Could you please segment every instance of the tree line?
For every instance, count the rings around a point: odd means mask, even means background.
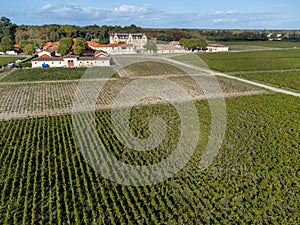
[[[133,24],[128,26],[109,26],[105,25],[101,26],[97,25],[82,26],[68,25],[50,24],[38,26],[28,25],[17,25],[11,22],[10,18],[2,17],[0,19],[0,51],[12,50],[14,43],[18,43],[24,51],[25,45],[30,45],[26,47],[32,49],[32,46],[41,48],[43,44],[50,41],[55,42],[63,38],[82,38],[86,40],[92,40],[103,45],[109,43],[110,34],[115,33],[145,33],[149,39],[156,39],[157,43],[162,43],[172,41],[178,41],[182,39],[203,39],[209,41],[261,41],[268,40],[268,34],[274,31],[262,30],[212,30],[190,29],[175,29],[142,28]],[[300,31],[286,31],[276,31],[277,32],[283,34],[283,40],[300,41]]]

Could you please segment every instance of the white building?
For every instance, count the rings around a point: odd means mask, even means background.
[[[283,35],[281,34],[277,34],[269,33],[271,34],[267,35],[269,41],[281,41],[283,37]]]
[[[95,42],[89,41],[87,42],[90,49],[97,51],[102,51],[106,52],[111,55],[122,54],[135,54],[137,53],[133,45],[134,44],[99,44]]]
[[[110,36],[110,44],[121,44],[119,43],[128,44],[133,44],[133,47],[137,49],[141,49],[145,48],[143,47],[147,42],[148,40],[146,35],[142,33],[115,33],[111,35]]]
[[[111,59],[107,54],[100,52],[94,56],[83,56],[81,57],[73,55],[69,55],[62,57],[48,57],[48,55],[44,54],[40,57],[31,60],[32,66],[32,68],[53,67],[87,67],[96,66],[101,67],[106,66],[110,66],[111,62]]]
[[[6,51],[6,55],[14,55],[15,56],[19,54],[13,50],[9,51]]]
[[[224,45],[218,44],[208,44],[207,48],[207,52],[227,52],[229,51],[229,47]]]
[[[173,44],[176,42],[171,42],[168,44],[159,44],[155,45],[157,46],[157,52],[158,54],[175,53],[184,53],[189,51],[183,48],[183,47],[178,44]]]

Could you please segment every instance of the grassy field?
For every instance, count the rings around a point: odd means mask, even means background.
[[[48,68],[44,69],[40,68],[35,68],[33,69],[19,69],[2,78],[0,82],[12,82],[35,81],[42,81],[65,80],[74,80],[81,79],[82,77],[85,73],[87,69],[88,68]],[[96,67],[92,69],[95,75],[88,77],[92,79],[109,77],[113,73],[112,77],[118,77],[116,73],[114,73],[113,69],[109,67]]]
[[[141,62],[133,64],[130,65],[125,67],[124,69],[129,76],[132,77],[152,76],[163,75],[180,75],[185,74],[185,72],[181,70],[181,69],[169,64],[156,61],[147,61],[145,62]]]
[[[199,56],[211,69],[223,72],[249,71],[267,70],[296,69],[300,68],[300,50],[292,49],[294,50],[285,50],[263,51],[241,52],[236,52],[232,53],[228,52],[224,53],[204,54],[199,54]]]
[[[283,72],[272,72],[252,73],[239,73],[233,75],[238,76],[239,76],[247,79],[264,83],[282,88],[287,89],[289,89],[295,91],[300,92],[300,71],[285,71]]]
[[[210,128],[210,116],[208,104],[204,101],[197,102],[197,107],[200,118],[200,141],[191,161],[176,176],[158,184],[144,187],[123,186],[100,177],[83,159],[74,138],[71,116],[48,117],[0,122],[0,195],[1,199],[0,212],[0,224],[7,224],[171,224],[244,224],[299,224],[299,164],[300,158],[299,149],[300,109],[299,98],[278,94],[227,99],[227,127],[225,140],[214,163],[205,172],[198,169],[201,154],[207,141]],[[110,120],[110,111],[100,111],[96,115],[98,133],[106,148],[118,159],[130,164],[141,165],[156,162],[167,156],[177,142],[179,125],[176,112],[170,105],[164,106],[157,105],[133,109],[131,122],[133,133],[140,137],[148,137],[147,120],[158,115],[165,119],[168,129],[166,138],[162,144],[148,153],[127,150],[116,138]],[[89,140],[90,145],[95,145],[94,138],[90,135]],[[114,173],[118,176],[117,168]]]
[[[233,42],[219,42],[217,43],[226,45],[231,46],[239,45],[244,46],[258,46],[272,48],[294,48],[292,47],[300,48],[300,42],[296,42],[280,41],[235,41]]]
[[[13,63],[17,60],[21,60],[25,58],[26,57],[14,56],[0,56],[0,67],[1,67],[9,63]]]

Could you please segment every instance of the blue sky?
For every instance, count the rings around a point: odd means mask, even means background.
[[[300,0],[274,0],[270,1],[254,0],[250,1],[240,0],[210,0],[206,1],[198,0],[183,0],[179,1],[161,0],[154,0],[150,1],[142,0],[125,0],[121,1],[117,0],[108,1],[94,0],[75,0],[71,1],[53,0],[52,1],[36,0],[16,0],[12,1],[2,1],[0,4],[0,16],[5,16],[9,18],[18,25],[23,24],[38,25],[55,23],[60,24],[89,25],[93,24],[104,25],[121,25],[121,26],[133,24],[144,27],[163,28],[191,28],[226,29],[300,29]]]

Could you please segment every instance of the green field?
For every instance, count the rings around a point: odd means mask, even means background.
[[[300,48],[300,42],[279,41],[278,41],[234,41],[230,42],[219,42],[217,43],[222,44],[230,46],[240,45],[243,46],[257,46],[273,48],[294,48],[292,47]]]
[[[292,69],[300,69],[300,50],[294,49],[292,50],[254,51],[248,52],[236,52],[232,53],[228,52],[224,53],[202,54],[199,54],[199,56],[211,69],[223,72],[249,71],[271,70]]]
[[[2,78],[0,82],[12,82],[35,81],[43,81],[64,80],[74,80],[81,79],[86,72],[87,68],[45,68],[47,69],[39,68],[35,68],[33,69],[19,69]],[[108,67],[96,67],[92,69],[95,73],[93,74],[95,75],[88,77],[92,79],[108,77],[112,75],[112,77],[117,77],[116,73],[114,72],[112,68]]]
[[[238,76],[239,76],[247,79],[264,83],[282,88],[287,89],[288,89],[299,92],[300,90],[300,71],[284,71],[282,72],[271,72],[251,73],[238,73],[233,75]]]
[[[169,64],[161,62],[155,61],[147,61],[145,62],[139,62],[125,67],[124,69],[129,76],[130,77],[139,77],[148,76],[167,75],[176,75],[185,74],[185,72],[181,70],[181,69]]]
[[[299,183],[300,160],[299,149],[300,109],[299,98],[279,94],[269,95],[231,98],[226,100],[228,118],[225,140],[214,163],[205,171],[198,170],[199,162],[210,128],[209,108],[205,101],[196,102],[201,124],[201,138],[195,153],[188,165],[175,176],[159,184],[143,187],[123,186],[102,178],[84,161],[74,140],[71,116],[48,117],[0,122],[0,193],[1,197],[0,224],[177,224],[298,224],[300,216],[299,209]],[[116,158],[130,164],[141,165],[156,162],[167,156],[177,142],[179,124],[175,118],[178,116],[170,105],[162,106],[158,105],[132,109],[132,132],[139,137],[148,136],[147,120],[155,116],[163,116],[169,128],[165,141],[156,150],[147,153],[125,150],[112,131],[109,111],[101,111],[97,113],[96,120],[99,135],[104,144]],[[89,137],[90,145],[96,147],[93,137]],[[118,169],[114,172],[118,176]]]
[[[26,57],[12,56],[0,56],[0,67],[1,67],[8,64],[9,63],[15,63],[16,60],[21,60],[25,58]]]

